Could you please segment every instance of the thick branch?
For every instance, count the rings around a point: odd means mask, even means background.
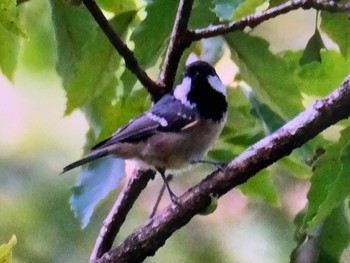
[[[159,76],[158,83],[165,87],[165,92],[169,92],[172,88],[174,82],[175,76],[176,71],[181,57],[183,53],[184,49],[188,47],[190,43],[186,37],[187,33],[188,23],[190,16],[192,8],[193,0],[180,0],[170,40],[161,72]]]
[[[133,53],[127,46],[114,30],[111,26],[99,7],[94,0],[83,0],[84,5],[85,5],[95,20],[108,38],[111,43],[118,52],[120,56],[124,59],[126,66],[132,73],[136,75],[137,79],[145,86],[150,94],[154,97],[158,97],[161,92],[162,87],[152,80],[147,74],[140,66]]]
[[[316,101],[312,106],[287,123],[274,133],[266,137],[250,147],[239,156],[228,164],[228,166],[222,171],[215,171],[198,184],[190,189],[180,197],[178,205],[171,205],[163,210],[162,212],[150,219],[142,226],[134,231],[122,244],[104,255],[97,262],[101,263],[112,262],[141,262],[148,256],[154,255],[157,249],[162,246],[172,233],[186,224],[194,216],[200,212],[210,204],[210,196],[214,194],[221,196],[236,186],[246,181],[262,169],[272,164],[317,135],[326,128],[350,116],[350,74],[341,86],[324,99]]]
[[[344,4],[337,3],[337,1],[309,0],[296,0],[294,1],[290,1],[275,7],[269,9],[263,12],[256,14],[249,15],[237,21],[234,21],[230,23],[211,26],[206,28],[191,30],[188,33],[188,38],[192,41],[200,40],[200,39],[213,37],[229,33],[234,31],[243,30],[247,27],[253,28],[265,21],[278,16],[300,8],[307,9],[323,10],[331,12],[343,12],[350,11],[350,3]]]
[[[137,199],[139,195],[146,186],[149,181],[154,178],[155,172],[152,170],[143,171],[145,170],[137,170],[128,181],[119,195],[114,205],[108,215],[104,221],[90,258],[91,262],[99,258],[106,252],[110,250],[112,246],[116,236],[120,228],[124,222],[128,213]]]

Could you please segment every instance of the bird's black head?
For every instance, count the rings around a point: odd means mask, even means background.
[[[182,83],[177,86],[174,91],[174,96],[187,106],[192,107],[196,107],[201,117],[217,120],[222,119],[227,110],[226,89],[219,78],[214,68],[209,64],[203,61],[196,61],[188,66],[185,70]]]

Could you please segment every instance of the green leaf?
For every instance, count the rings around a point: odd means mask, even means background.
[[[49,6],[49,1],[31,1],[30,4],[26,4],[24,9],[21,14],[25,18],[26,28],[30,38],[29,41],[22,41],[21,46],[21,62],[25,66],[26,70],[30,70],[30,72],[34,73],[46,71],[51,71],[55,64],[56,56],[55,43]]]
[[[337,13],[321,12],[321,28],[339,47],[341,54],[345,57],[349,57],[350,45],[350,22],[347,13]]]
[[[327,186],[327,195],[324,201],[320,205],[318,209],[317,213],[309,224],[309,227],[316,225],[324,220],[332,211],[337,206],[344,201],[344,200],[350,193],[349,184],[350,186],[350,145],[348,144],[346,148],[342,150],[340,158],[341,168],[338,175],[334,182]]]
[[[311,169],[304,163],[306,162],[302,162],[301,158],[296,158],[294,154],[291,155],[280,160],[279,160],[278,164],[283,168],[290,174],[297,178],[308,179],[311,177]]]
[[[146,89],[136,89],[126,98],[115,103],[115,91],[111,89],[105,89],[104,93],[98,97],[83,109],[84,113],[87,118],[92,129],[90,132],[87,143],[85,146],[86,150],[90,149],[97,142],[107,138],[116,131],[116,129],[124,125],[131,119],[143,112],[149,107],[150,103]]]
[[[350,164],[349,160],[350,156],[350,143],[349,139],[350,133],[350,128],[348,127],[342,131],[339,141],[326,148],[326,152],[318,159],[313,177],[311,179],[311,186],[308,195],[308,205],[304,221],[304,228],[309,230],[320,224],[340,203],[344,201],[345,197],[349,195],[350,191],[349,185],[350,183],[349,175],[350,171]]]
[[[254,111],[263,122],[265,123],[268,130],[268,133],[271,133],[281,127],[285,122],[280,116],[273,111],[266,105],[260,101],[255,92],[251,90],[247,90],[246,93],[249,100],[255,111]]]
[[[153,2],[146,7],[147,16],[136,28],[131,37],[131,40],[134,41],[135,45],[134,53],[142,67],[148,68],[155,64],[156,62],[167,45],[174,21],[178,3],[176,0],[159,0]]]
[[[27,38],[27,35],[24,28],[19,19],[18,10],[16,6],[16,0],[2,0],[0,3],[0,27],[4,28],[8,31],[15,35]]]
[[[316,29],[314,34],[313,35],[309,40],[306,46],[302,56],[299,63],[302,65],[308,64],[315,61],[321,62],[321,55],[320,53],[321,49],[325,48],[325,47],[318,29]]]
[[[0,245],[0,263],[11,263],[12,261],[12,251],[15,244],[16,246],[17,240],[17,239],[15,235],[13,235],[10,240],[7,244],[4,244]]]
[[[90,164],[81,172],[73,189],[73,193],[70,200],[71,207],[77,217],[81,220],[82,228],[85,228],[88,224],[95,207],[104,198],[105,198],[110,191],[116,188],[120,180],[124,174],[124,161],[110,157],[98,160]]]
[[[116,15],[126,12],[133,11],[137,10],[137,6],[136,2],[139,2],[136,0],[137,1],[131,0],[122,0],[124,1],[116,0],[96,0],[97,4],[103,9]]]
[[[350,235],[350,229],[348,220],[344,212],[344,206],[342,203],[340,206],[336,207],[326,219],[322,227],[322,233],[320,239],[320,252],[318,262],[321,263],[336,263],[340,262],[340,259],[343,252],[347,247],[349,243]]]
[[[335,179],[340,170],[340,166],[339,162],[340,156],[340,152],[343,147],[337,143],[327,148],[325,154],[318,159],[315,170],[313,175],[311,179],[311,185],[310,189],[308,193],[308,204],[304,220],[304,228],[308,228],[309,224],[316,215],[319,207],[326,198],[327,194],[327,186],[331,184]]]
[[[350,71],[350,59],[346,59],[337,52],[333,50],[323,50],[321,53],[321,57],[322,63],[312,63],[302,66],[299,65],[300,52],[287,52],[284,56],[285,61],[287,62],[290,73],[294,74],[298,81],[298,86],[301,92],[311,95],[314,95],[322,97],[326,96],[328,94],[338,86],[348,74]]]
[[[125,101],[128,97],[132,91],[135,86],[136,82],[137,84],[137,79],[135,75],[128,69],[125,69],[123,73],[120,78],[120,81],[122,85],[123,89],[122,88],[122,93],[120,96],[123,101]]]
[[[1,45],[0,52],[0,68],[2,72],[7,78],[11,80],[13,79],[13,75],[16,68],[17,62],[17,58],[19,50],[19,38],[17,37],[0,26],[0,47]]]
[[[269,6],[270,8],[273,7],[280,5],[288,1],[289,0],[269,0]]]
[[[27,37],[25,30],[19,19],[18,9],[16,6],[16,0],[2,0],[0,3],[0,64],[0,68],[3,73],[9,80],[13,80],[13,76],[17,63],[17,58],[19,50],[19,41],[18,36]]]
[[[261,139],[265,134],[264,128],[260,121],[252,113],[252,107],[247,98],[244,94],[240,89],[230,89],[227,96],[228,104],[228,117],[227,122],[223,131],[220,137],[220,142],[227,144],[230,148],[234,155],[238,154],[244,149],[253,143]]]
[[[57,55],[58,59],[56,68],[63,81],[65,87],[70,79],[74,77],[77,62],[82,58],[84,45],[89,41],[95,38],[97,26],[88,12],[85,7],[70,7],[61,0],[50,0],[51,10],[54,30],[55,34],[57,50]]]
[[[294,263],[310,262],[327,263],[338,263],[344,250],[348,245],[350,236],[349,223],[344,211],[344,204],[342,204],[334,209],[330,215],[326,218],[324,222],[313,229],[306,235],[301,235],[298,246],[294,250],[291,257],[291,262]],[[303,221],[298,220],[295,224],[299,224]]]
[[[237,20],[243,17],[256,12],[256,8],[263,4],[266,1],[264,0],[246,0],[240,5],[235,10],[233,18]]]
[[[211,1],[205,0],[195,0],[193,4],[192,10],[189,22],[189,28],[195,29],[194,28],[206,27],[210,25],[216,18],[216,16],[212,10],[213,5]]]
[[[279,200],[276,187],[274,183],[271,175],[269,171],[265,169],[261,171],[257,174],[251,178],[245,183],[240,186],[239,187],[243,194],[248,196],[254,199],[259,199],[265,202],[275,206],[279,204]]]
[[[225,37],[231,51],[231,56],[233,60],[239,67],[242,79],[249,84],[256,94],[260,101],[285,120],[289,119],[297,114],[303,109],[302,102],[302,97],[298,88],[297,80],[291,73],[285,60],[281,57],[274,54],[269,51],[269,43],[258,37],[251,36],[242,32],[235,32]]]
[[[221,21],[224,20],[231,20],[231,19],[233,16],[234,12],[238,6],[242,4],[245,1],[241,0],[215,0],[213,1],[215,6],[213,10],[217,16]]]
[[[104,92],[104,89],[109,89],[113,91],[109,93],[111,101],[116,96],[115,91],[117,84],[116,71],[120,65],[121,59],[102,31],[98,30],[97,35],[84,45],[83,52],[81,59],[78,60],[75,66],[75,70],[73,75],[65,84],[65,88],[67,92],[67,103],[66,114],[70,113],[75,109],[83,106],[95,100],[98,96]],[[133,11],[116,16],[110,24],[115,24],[116,30],[120,36],[127,31],[129,25],[135,14]]]

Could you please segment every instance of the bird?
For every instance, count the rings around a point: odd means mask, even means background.
[[[122,159],[135,159],[153,167],[158,171],[163,179],[169,193],[170,198],[173,203],[177,203],[177,197],[171,189],[165,175],[166,170],[175,170],[183,168],[192,163],[201,162],[203,157],[220,134],[226,122],[228,105],[226,98],[227,89],[223,84],[213,67],[207,62],[198,60],[190,64],[185,68],[182,80],[174,89],[159,100],[148,110],[130,121],[124,126],[120,128],[108,138],[98,143],[84,156],[79,160],[72,163],[63,168],[63,173],[85,164],[106,156],[111,156]]]

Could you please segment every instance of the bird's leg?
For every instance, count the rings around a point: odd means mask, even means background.
[[[165,185],[167,189],[171,200],[173,204],[178,204],[178,198],[171,189],[168,183],[168,181],[165,175],[165,169],[161,168],[158,167],[157,169],[158,171],[161,175],[163,179]]]
[[[202,163],[209,164],[214,166],[221,171],[226,167],[227,163],[223,162],[214,161],[206,160],[195,160],[191,161],[191,164],[196,165],[194,164]]]

